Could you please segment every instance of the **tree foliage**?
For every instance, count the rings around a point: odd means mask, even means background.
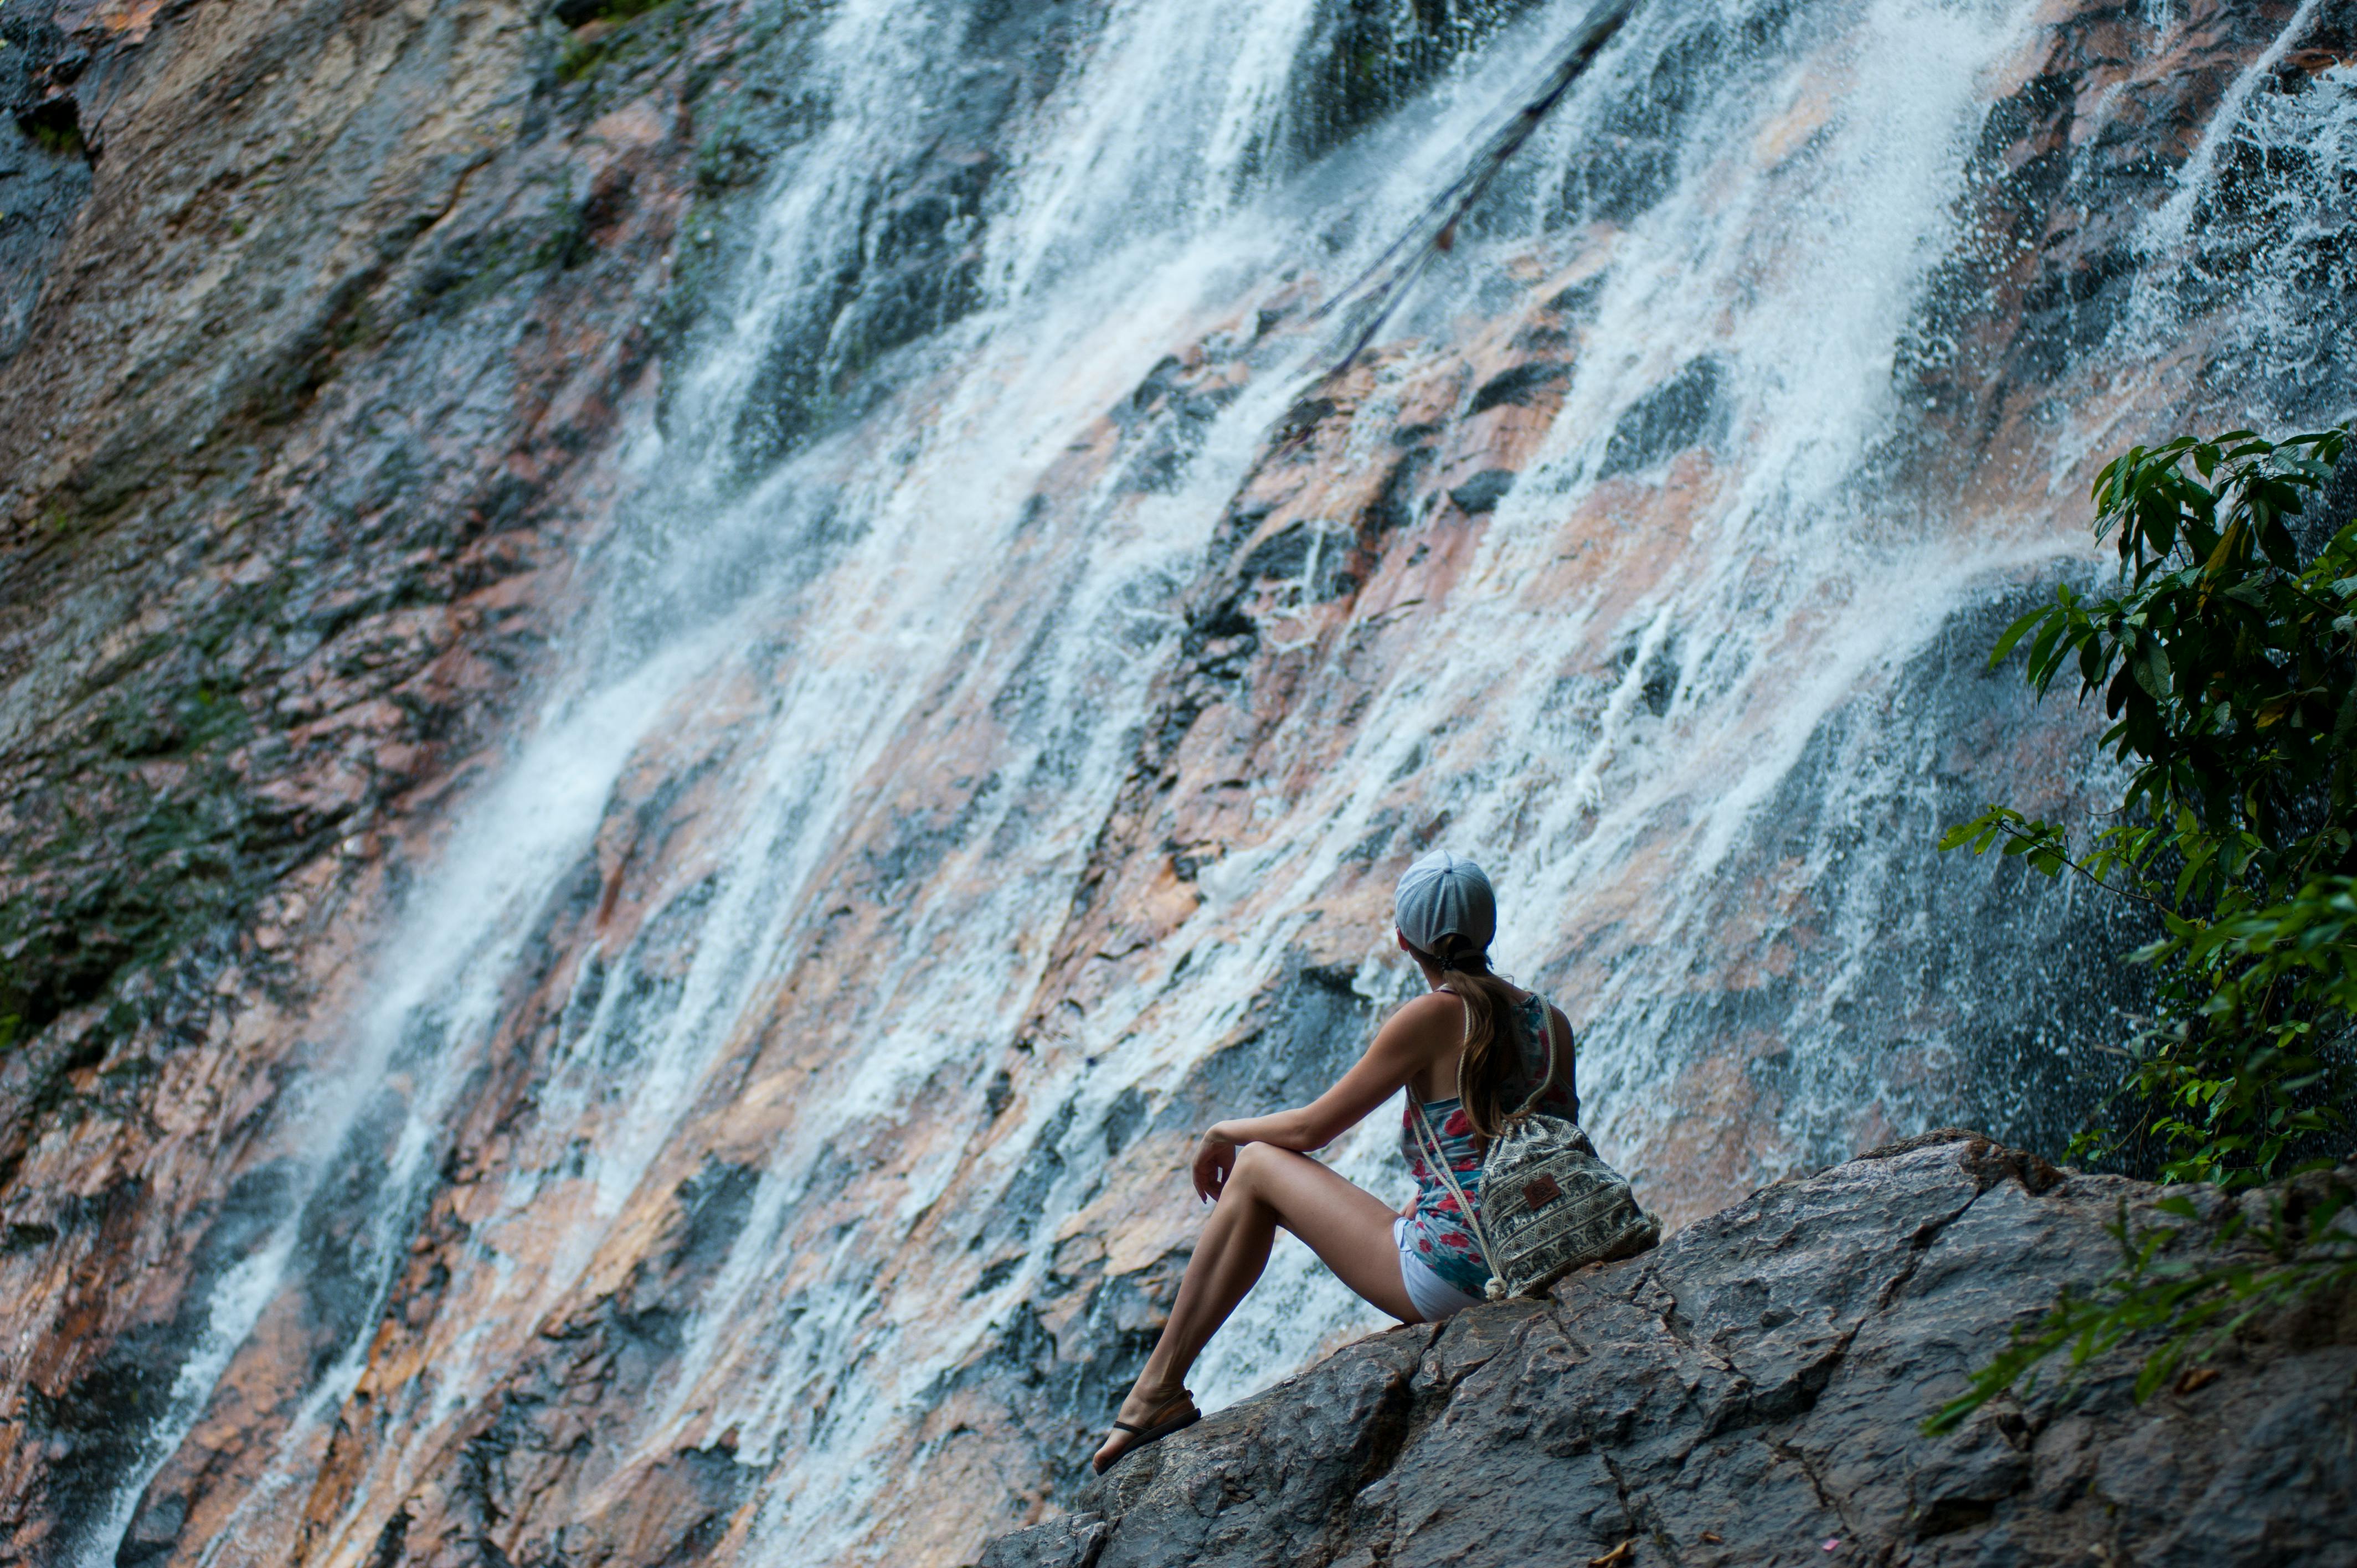
[[[1991,658],[1992,669],[2026,642],[2029,683],[2042,696],[2065,671],[2077,674],[2083,697],[2101,693],[2111,725],[2102,741],[2133,768],[2115,812],[2076,850],[2065,827],[1997,804],[1945,833],[1942,849],[2000,850],[2051,877],[2071,870],[2155,910],[2164,935],[2130,957],[2157,973],[2161,1015],[2128,1046],[2132,1067],[2104,1121],[2073,1144],[2074,1156],[2138,1155],[2163,1179],[2244,1184],[2271,1179],[2330,1148],[2345,1129],[2346,1037],[2357,998],[2352,901],[2357,901],[2357,523],[2342,528],[2307,559],[2291,525],[2341,457],[2347,433],[2336,430],[2269,443],[2247,432],[2134,449],[2104,468],[2094,488],[2097,537],[2115,536],[2122,567],[2116,594],[2084,597],[2067,585],[2005,631]]]
[[[2155,973],[2158,1015],[2126,1044],[2127,1071],[2097,1122],[2074,1138],[2071,1154],[2231,1191],[2327,1165],[2349,1149],[2352,1024],[2357,1024],[2357,522],[2303,549],[2303,511],[2328,486],[2349,432],[2335,429],[2270,443],[2247,431],[2133,449],[2104,468],[2093,489],[2096,536],[2116,538],[2120,580],[2109,596],[2083,596],[2066,584],[1999,638],[1990,668],[2026,646],[2027,680],[2041,697],[2065,674],[2076,674],[2082,699],[2100,693],[2111,725],[2101,739],[2130,770],[2119,802],[2078,844],[2069,828],[1997,804],[1944,833],[1940,847],[2013,855],[2049,878],[2072,873],[2152,910],[2161,934],[2126,958]],[[2072,1370],[2129,1339],[2152,1341],[2134,1391],[2139,1401],[2259,1314],[2357,1283],[2347,1196],[2337,1185],[2298,1234],[2278,1212],[2263,1230],[2238,1219],[2195,1245],[2190,1224],[2115,1225],[2121,1262],[2093,1293],[2065,1292],[1930,1423],[1943,1431],[2066,1349]],[[2162,1215],[2192,1221],[2192,1200],[2179,1194],[2159,1204]]]

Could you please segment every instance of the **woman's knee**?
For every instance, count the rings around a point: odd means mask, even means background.
[[[1231,1185],[1242,1183],[1250,1190],[1263,1190],[1287,1162],[1304,1158],[1294,1152],[1258,1143],[1245,1144],[1239,1149],[1230,1179]]]

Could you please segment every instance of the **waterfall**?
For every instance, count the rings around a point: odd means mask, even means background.
[[[150,1453],[82,1556],[109,1562],[145,1484],[282,1317],[325,1336],[300,1403],[204,1562],[286,1561],[328,1455],[345,1460],[302,1561],[363,1561],[405,1498],[440,1494],[480,1422],[556,1423],[568,1345],[624,1343],[612,1366],[657,1368],[579,1427],[587,1510],[645,1466],[698,1455],[733,1503],[737,1562],[942,1561],[1085,1445],[1143,1343],[1130,1294],[1183,1246],[1192,1203],[1168,1165],[1200,1112],[1310,1097],[1407,985],[1383,922],[1390,875],[1428,842],[1480,856],[1501,891],[1501,966],[1561,999],[1581,1032],[1581,1087],[1598,1142],[1676,1216],[1895,1134],[1968,1120],[2053,1141],[2084,1092],[2072,1053],[2115,1023],[2096,975],[2126,941],[2080,892],[1935,863],[1938,826],[2083,755],[2084,720],[1976,676],[1988,631],[2037,580],[2086,570],[2087,462],[2200,400],[2166,366],[2167,327],[2229,308],[2190,294],[2208,156],[2142,224],[2140,290],[2054,369],[2051,405],[1967,429],[1968,317],[2014,257],[1975,219],[1995,119],[2034,73],[2044,9],[2032,0],[1688,0],[1644,5],[1472,216],[1360,367],[1328,384],[1334,337],[1311,309],[1398,233],[1544,71],[1584,4],[1454,5],[1451,41],[1386,113],[1307,113],[1336,23],[1315,0],[1248,8],[836,0],[796,45],[813,125],[776,156],[630,462],[635,490],[589,570],[596,586],[501,779],[474,794],[384,942],[371,995],[280,1115],[284,1215],[217,1299]],[[1207,1407],[1240,1399],[1377,1321],[1290,1241],[1197,1373]],[[2348,136],[2351,94],[2303,107],[2258,93],[2256,63],[2231,111],[2284,138]],[[1394,1112],[1378,1112],[1330,1155],[1346,1175],[1397,1197]],[[2234,417],[2346,414],[2319,376],[2284,373]],[[1209,605],[1232,578],[1252,685],[1217,669]],[[1405,500],[1380,529],[1326,503],[1399,473]],[[449,1273],[408,1319],[412,1242],[430,1230]],[[1208,700],[1255,712],[1226,754],[1189,736]],[[2229,322],[2296,360],[2263,299]],[[1184,811],[1185,843],[1139,839],[1162,810]],[[1286,478],[1284,440],[1308,440],[1318,471]],[[1160,806],[1157,768],[1195,792]]]

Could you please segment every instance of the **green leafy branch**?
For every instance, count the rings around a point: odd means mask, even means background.
[[[2023,649],[2028,682],[2041,697],[2067,672],[2076,673],[2082,696],[2101,693],[2111,723],[2101,741],[2135,768],[2112,821],[2074,854],[2064,827],[1996,803],[1942,836],[1942,850],[1999,851],[2050,878],[2069,871],[2154,911],[2164,936],[2126,957],[2155,971],[2161,1016],[2123,1048],[2131,1064],[2111,1120],[2073,1140],[2072,1154],[2115,1160],[2141,1147],[2162,1179],[2246,1184],[2273,1178],[2345,1124],[2331,1060],[2357,1004],[2342,976],[2357,964],[2357,932],[2340,908],[2357,862],[2357,524],[2343,528],[2306,562],[2289,521],[2325,487],[2346,448],[2347,431],[2330,430],[2271,443],[2245,431],[2135,448],[2105,467],[2093,489],[2096,535],[2117,540],[2122,585],[2109,596],[2083,595],[2068,585],[2007,628],[1991,653],[1991,668]]]
[[[2187,1243],[2200,1210],[2181,1194],[2163,1197],[2155,1208],[2187,1224],[2136,1226],[2123,1199],[2115,1220],[2107,1227],[2122,1255],[2112,1274],[2086,1294],[2065,1286],[2054,1305],[2032,1324],[2013,1327],[2007,1348],[1970,1378],[1968,1388],[1923,1424],[1928,1434],[1951,1432],[1976,1409],[2003,1394],[2035,1391],[2046,1363],[2058,1353],[2068,1352],[2061,1386],[2066,1392],[2097,1359],[2133,1339],[2159,1339],[2143,1357],[2131,1392],[2141,1404],[2187,1369],[2190,1380],[2227,1342],[2258,1320],[2293,1309],[2321,1295],[2357,1289],[2357,1231],[2343,1218],[2353,1214],[2349,1190],[2330,1181],[2299,1216],[2289,1213],[2284,1193],[2271,1194],[2264,1224],[2253,1226],[2239,1208],[2200,1247]]]
[[[2067,1355],[2066,1380],[2124,1343],[2151,1341],[2133,1389],[2139,1402],[2266,1314],[2357,1284],[2357,1242],[2345,1181],[2314,1174],[2346,1148],[2357,1026],[2357,523],[2342,527],[2306,560],[2291,521],[2324,489],[2348,446],[2344,429],[2268,442],[2246,431],[2133,449],[2105,467],[2093,489],[2096,537],[2117,540],[2120,585],[2107,596],[2058,585],[2050,600],[2008,626],[1991,653],[1992,670],[2019,650],[2038,696],[2074,672],[2082,699],[2100,693],[2110,724],[2100,742],[2134,768],[2116,809],[2076,854],[2064,827],[1997,803],[1943,833],[1942,851],[1997,852],[2051,879],[2068,871],[2150,910],[2161,934],[2125,957],[2154,974],[2158,1016],[2116,1050],[2128,1064],[2102,1119],[2072,1139],[2070,1154],[2229,1191],[2292,1176],[2292,1192],[2326,1179],[2330,1194],[2294,1226],[2276,1188],[2264,1227],[2244,1224],[2245,1197],[2224,1226],[2196,1239],[2190,1224],[2132,1227],[2125,1205],[2113,1230],[2121,1260],[2092,1292],[2067,1288],[1927,1424],[1944,1432],[1996,1395],[2036,1380],[2050,1357]],[[2160,1213],[2190,1223],[2200,1211],[2181,1194],[2160,1202]]]
[[[2207,442],[2186,436],[2156,448],[2136,447],[2104,468],[2093,489],[2098,538],[2116,533],[2126,591],[2092,601],[2061,584],[2052,602],[2020,618],[2000,637],[1988,661],[1993,670],[2027,639],[2027,680],[2041,697],[2066,669],[2076,668],[2083,695],[2101,691],[2111,726],[2101,738],[2123,760],[2138,760],[2120,804],[2127,821],[2103,833],[2090,865],[2145,872],[2167,850],[2182,862],[2169,902],[2217,899],[2255,886],[2279,897],[2317,864],[2320,851],[2350,854],[2352,800],[2357,790],[2357,684],[2348,678],[2357,642],[2357,524],[2344,529],[2305,567],[2287,521],[2330,481],[2348,433],[2337,429],[2270,443],[2242,431]]]
[[[2169,935],[2129,956],[2162,970],[2179,1016],[2172,1030],[2140,1045],[2129,1087],[2156,1109],[2150,1130],[2178,1154],[2161,1167],[2161,1179],[2240,1185],[2277,1176],[2300,1148],[2316,1148],[2346,1121],[2331,1085],[2325,1054],[2343,1043],[2357,1012],[2357,877],[2340,875],[2311,881],[2289,899],[2206,921],[2166,916]]]
[[[2139,887],[2117,885],[2105,879],[2104,872],[2119,858],[2106,848],[2098,848],[2094,863],[2082,861],[2071,855],[2062,825],[2030,818],[2012,808],[1991,804],[1979,816],[1947,829],[1937,843],[1943,853],[1967,847],[1975,856],[1998,848],[2004,856],[2022,858],[2032,869],[2050,878],[2064,869],[2073,870],[2107,893],[2160,907],[2152,896]]]

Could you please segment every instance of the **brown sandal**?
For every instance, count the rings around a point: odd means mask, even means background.
[[[1116,1451],[1111,1457],[1092,1462],[1094,1472],[1101,1475],[1131,1453],[1192,1425],[1200,1419],[1200,1412],[1194,1406],[1189,1393],[1183,1389],[1156,1410],[1142,1426],[1116,1421],[1112,1423],[1114,1431],[1135,1434],[1134,1440]],[[1164,1419],[1168,1412],[1182,1402],[1188,1407],[1183,1415]]]

